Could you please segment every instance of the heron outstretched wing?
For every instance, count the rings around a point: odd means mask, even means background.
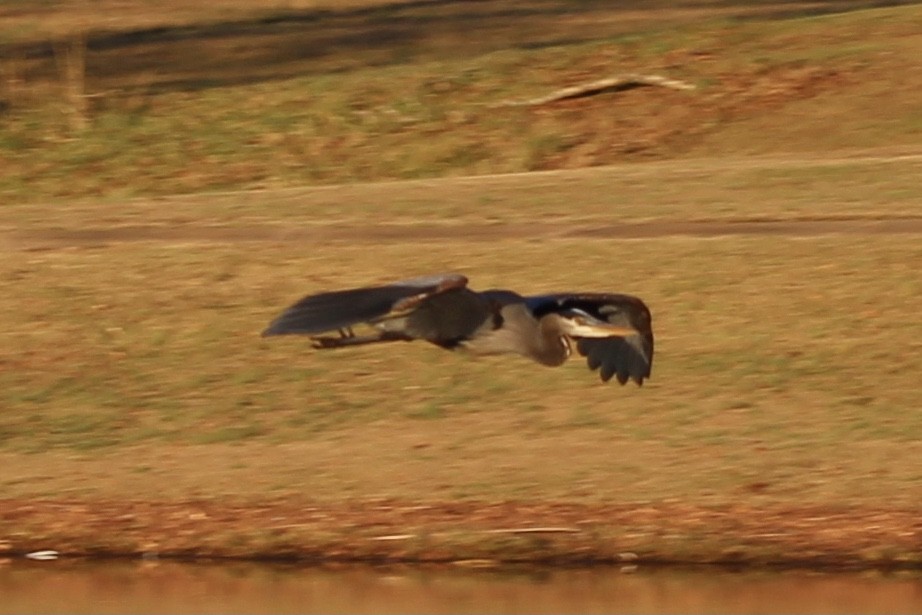
[[[517,353],[549,366],[560,365],[568,358],[572,344],[586,359],[591,370],[598,370],[603,381],[616,377],[621,384],[633,379],[639,386],[650,375],[653,356],[653,337],[650,312],[640,299],[627,295],[588,293],[564,293],[524,297],[512,291],[499,289],[476,292],[467,287],[467,278],[459,274],[444,274],[407,280],[390,284],[320,293],[304,297],[281,313],[263,332],[263,336],[307,334],[315,348],[340,348],[385,342],[424,340],[447,349],[463,347],[481,354]]]
[[[649,355],[641,336],[629,336],[622,338],[615,337],[609,338],[581,338],[576,341],[577,350],[582,355],[587,357],[587,364],[591,370],[599,369],[601,379],[606,382],[615,376],[620,384],[625,384],[629,378],[639,385],[643,385],[643,380],[651,375],[652,342],[649,346]]]
[[[367,323],[393,315],[412,312],[428,298],[455,289],[465,289],[468,278],[459,274],[443,274],[411,279],[387,285],[321,293],[305,297],[287,309],[268,325],[261,335],[266,336],[289,334],[316,334],[344,329],[363,323]]]

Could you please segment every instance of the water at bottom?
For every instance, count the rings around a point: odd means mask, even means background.
[[[922,574],[892,573],[731,572],[712,569],[677,570],[673,569],[639,570],[629,573],[612,568],[476,570],[450,568],[297,567],[276,565],[149,562],[21,562],[17,560],[0,564],[0,613],[429,613],[549,613],[558,612],[603,613],[922,613]]]

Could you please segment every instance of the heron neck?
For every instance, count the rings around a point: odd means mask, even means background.
[[[530,350],[529,355],[537,361],[548,366],[558,366],[564,363],[570,355],[571,351],[568,339],[562,334],[557,315],[550,314],[541,318],[538,323],[539,336],[532,338],[535,342]]]
[[[473,336],[462,345],[477,354],[492,354],[513,352],[529,358],[547,366],[558,366],[565,362],[570,354],[570,346],[562,332],[556,315],[546,315],[537,321],[523,303],[507,305],[501,310],[502,326],[495,328],[492,322],[485,324],[482,334]]]

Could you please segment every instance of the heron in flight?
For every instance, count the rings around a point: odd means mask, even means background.
[[[650,310],[639,298],[621,294],[585,293],[560,293],[526,296],[507,290],[474,291],[469,288],[467,277],[457,274],[443,274],[412,279],[383,285],[327,292],[306,296],[280,314],[263,332],[263,336],[301,334],[310,336],[315,349],[329,349],[396,341],[424,340],[446,349],[464,348],[477,354],[517,353],[548,366],[560,366],[571,354],[573,344],[579,354],[585,356],[591,370],[597,370],[605,383],[614,377],[623,385],[630,379],[640,386],[651,373],[654,343]],[[365,324],[371,331],[358,336],[352,328]]]

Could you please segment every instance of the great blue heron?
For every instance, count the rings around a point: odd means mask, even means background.
[[[465,348],[479,354],[518,353],[547,366],[559,366],[571,355],[571,339],[580,354],[587,357],[589,369],[599,369],[603,382],[615,377],[623,385],[629,378],[639,385],[651,374],[654,342],[650,311],[640,299],[629,295],[592,293],[557,293],[525,297],[508,290],[473,291],[467,287],[468,278],[458,274],[445,274],[406,280],[387,285],[326,292],[305,297],[287,309],[271,323],[262,335],[304,334],[311,336],[314,348],[327,349],[394,341],[425,340],[446,349]],[[357,336],[352,327],[369,324],[372,332]],[[330,337],[319,334],[337,332]]]

